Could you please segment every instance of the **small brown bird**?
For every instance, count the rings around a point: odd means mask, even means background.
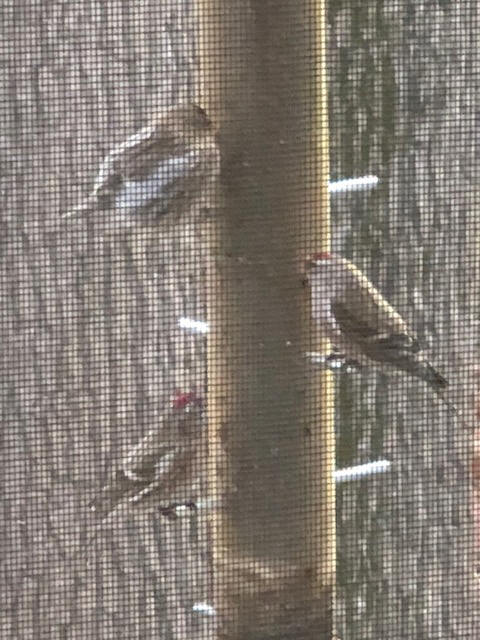
[[[109,481],[88,505],[98,519],[103,520],[120,504],[129,504],[134,506],[150,499],[155,505],[164,506],[171,504],[190,504],[196,497],[193,492],[193,486],[201,474],[201,468],[206,462],[206,429],[202,399],[193,392],[176,394],[160,421],[140,442],[128,451],[118,466],[111,471]]]
[[[220,157],[215,138],[214,126],[204,110],[195,103],[183,103],[157,113],[146,126],[117,146],[108,154],[101,164],[91,192],[76,208],[61,217],[67,219],[94,214],[109,222],[113,229],[124,229],[153,224],[164,218],[174,219],[182,215],[194,201],[199,200],[201,209],[207,209],[211,206],[212,190],[220,169]]]
[[[455,408],[443,395],[449,383],[428,361],[415,334],[407,325],[405,321],[355,265],[344,258],[327,252],[314,255],[307,263],[312,294],[312,314],[320,331],[339,351],[343,356],[360,365],[377,365],[403,371],[426,382],[449,407]]]

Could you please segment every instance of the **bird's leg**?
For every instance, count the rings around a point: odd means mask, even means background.
[[[174,519],[178,517],[177,510],[178,508],[183,507],[188,508],[192,512],[197,511],[197,504],[192,500],[182,502],[173,502],[166,506],[160,508],[160,514],[168,518]]]

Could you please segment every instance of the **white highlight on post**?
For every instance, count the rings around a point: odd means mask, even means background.
[[[200,333],[204,334],[208,333],[209,329],[208,323],[202,321],[184,317],[179,319],[179,325],[181,328],[188,329],[196,333]]]
[[[215,616],[216,612],[215,608],[211,605],[207,603],[203,602],[198,602],[193,604],[192,609],[195,612],[205,616]]]
[[[361,176],[363,177],[345,179],[329,182],[328,190],[330,194],[339,193],[368,190],[376,187],[379,182],[379,178],[373,175]]]
[[[334,478],[336,483],[361,479],[389,471],[392,463],[387,460],[380,460],[334,471]],[[215,608],[211,605],[205,602],[198,602],[193,604],[192,611],[203,616],[212,617],[217,615]],[[213,504],[217,501],[206,499],[202,504],[198,504],[196,508],[211,508],[218,505]]]
[[[336,483],[360,480],[368,477],[389,471],[392,463],[387,460],[380,460],[372,462],[364,464],[337,470],[334,473],[334,478]]]

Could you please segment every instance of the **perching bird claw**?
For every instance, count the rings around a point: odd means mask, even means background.
[[[159,507],[160,514],[170,519],[176,519],[180,516],[177,511],[181,508],[186,508],[192,512],[197,511],[197,506],[195,502],[191,501],[184,502],[174,502],[165,507]]]

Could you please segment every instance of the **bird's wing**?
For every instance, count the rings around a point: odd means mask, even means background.
[[[348,310],[347,306],[341,302],[337,301],[333,301],[331,305],[331,311],[336,323],[338,327],[344,334],[365,340],[377,335],[378,333],[377,328],[370,325]]]
[[[186,469],[191,460],[191,452],[188,447],[175,446],[169,449],[167,453],[157,460],[154,466],[154,473],[147,485],[129,497],[129,501],[135,504],[143,500],[148,496],[159,491],[161,488],[162,497],[169,498],[173,496],[175,492],[179,478],[186,475]]]
[[[163,442],[155,442],[155,440],[148,435],[139,443],[126,455],[121,464],[121,468],[126,477],[133,482],[144,482],[149,483],[157,474],[157,469],[160,464],[168,466],[168,462],[176,452],[176,446]],[[155,437],[158,438],[158,431]]]
[[[156,130],[153,125],[147,125],[118,145],[107,155],[101,164],[92,189],[92,194],[97,195],[111,191],[122,179],[130,164],[136,162],[139,156],[146,152],[152,145],[165,146],[167,141],[157,140]]]
[[[187,151],[180,155],[172,155],[165,157],[154,166],[150,174],[142,179],[132,180],[126,180],[117,191],[115,198],[115,205],[117,209],[134,210],[143,210],[151,205],[159,206],[162,212],[166,212],[173,201],[197,192],[203,181],[214,176],[218,162],[218,152],[213,148],[201,148]]]
[[[218,156],[217,150],[213,148],[201,148],[191,150],[181,155],[170,156],[160,163],[159,167],[153,174],[153,178],[158,181],[167,197],[170,200],[181,194],[198,188],[197,181],[214,175]]]
[[[369,322],[373,318],[360,319],[358,314],[356,314],[343,303],[335,300],[332,304],[332,314],[341,332],[367,356],[372,359],[378,361],[392,362],[393,360],[420,352],[421,348],[417,338],[409,332],[401,332],[402,326],[386,327],[385,331],[381,330],[377,321]]]
[[[382,333],[367,323],[358,320],[342,303],[337,302],[332,305],[332,312],[341,331],[356,347],[360,351],[371,360],[391,365],[398,370],[402,370],[414,376],[427,382],[450,408],[456,411],[455,405],[447,398],[443,394],[449,382],[431,365],[425,357],[418,339],[411,333],[386,332]]]
[[[148,486],[148,482],[143,482],[135,483],[127,477],[122,469],[117,469],[112,475],[109,482],[100,490],[88,504],[89,508],[95,515],[98,520],[102,520],[110,513],[128,496],[140,491],[146,486]]]
[[[126,456],[120,467],[111,472],[109,481],[89,503],[89,507],[98,519],[102,520],[118,506],[126,500],[138,502],[138,500],[131,500],[145,492],[151,493],[150,488],[153,484],[156,488],[163,484],[162,479],[170,477],[168,472],[178,454],[178,448],[174,446],[165,446],[156,448],[155,454],[134,455],[135,448],[130,456]]]

